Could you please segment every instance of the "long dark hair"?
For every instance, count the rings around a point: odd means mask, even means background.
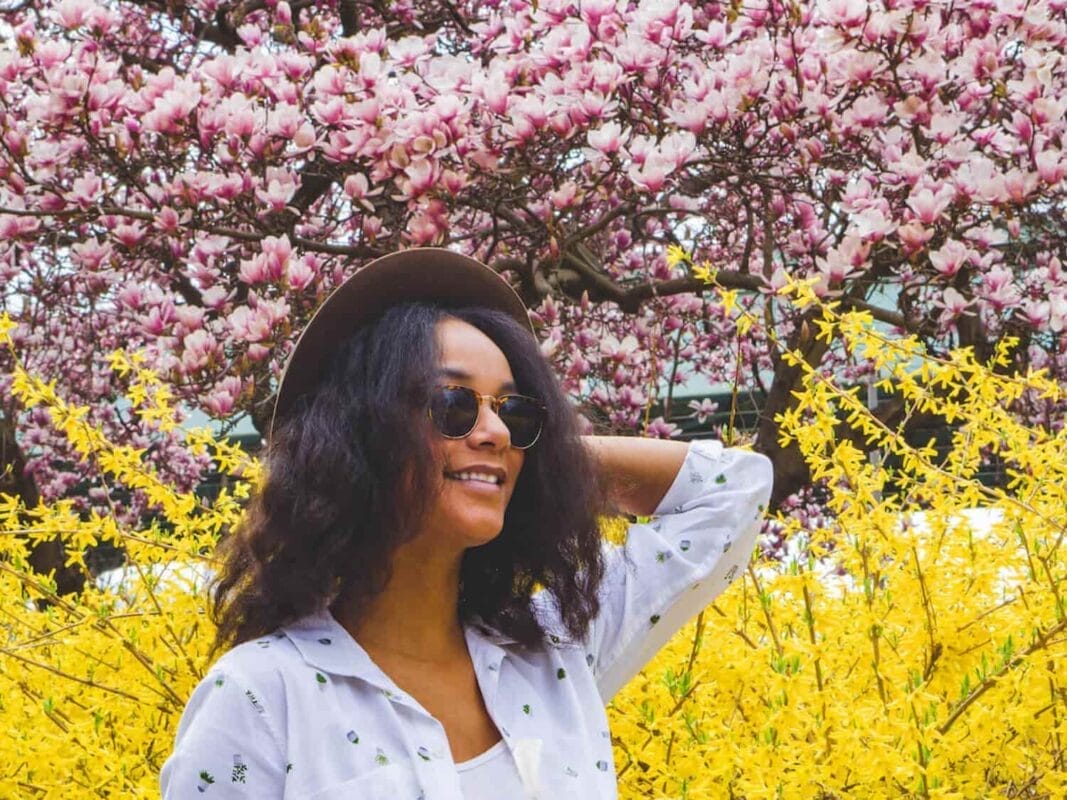
[[[427,454],[428,429],[425,413],[439,360],[435,331],[437,323],[449,316],[467,322],[487,335],[505,354],[520,393],[541,398],[548,412],[540,440],[528,451],[499,535],[487,544],[466,551],[461,568],[460,620],[478,618],[523,644],[541,643],[547,635],[530,606],[531,595],[539,585],[552,595],[568,635],[580,637],[598,611],[596,592],[604,571],[598,517],[607,511],[607,489],[579,438],[577,414],[533,338],[506,314],[483,308],[445,309],[425,303],[406,303],[391,308],[344,343],[330,363],[317,390],[302,399],[273,432],[267,449],[265,481],[253,498],[242,525],[220,546],[221,566],[213,584],[212,613],[217,626],[215,651],[264,635],[341,597],[357,610],[388,583],[392,551],[417,530],[439,481],[438,466]]]

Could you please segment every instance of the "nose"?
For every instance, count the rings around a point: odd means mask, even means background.
[[[476,447],[490,446],[494,449],[507,448],[510,444],[510,432],[495,410],[493,399],[489,397],[482,397],[479,402],[479,412],[475,427],[469,436],[468,441]]]

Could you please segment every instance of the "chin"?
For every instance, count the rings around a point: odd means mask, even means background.
[[[464,528],[468,548],[478,547],[489,543],[498,538],[502,530],[502,524],[494,527],[474,526],[468,526]]]
[[[483,517],[472,517],[468,515],[455,519],[449,527],[465,549],[481,546],[494,540],[500,535],[503,525],[502,519],[487,519]]]

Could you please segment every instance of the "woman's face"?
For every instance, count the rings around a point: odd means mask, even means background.
[[[474,430],[464,439],[449,439],[434,431],[432,448],[436,461],[442,466],[440,492],[430,505],[424,533],[442,544],[452,544],[460,551],[490,542],[502,531],[505,512],[524,462],[524,451],[511,447],[509,431],[493,410],[488,400],[482,400]],[[468,387],[481,395],[500,396],[518,391],[509,364],[504,354],[489,337],[468,323],[447,317],[437,325],[436,334],[441,359],[436,385],[452,384]],[[471,473],[488,473],[500,477],[498,484]]]

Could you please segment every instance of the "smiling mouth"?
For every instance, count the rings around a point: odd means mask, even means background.
[[[446,479],[460,482],[487,485],[497,487],[502,485],[503,479],[498,476],[487,473],[475,471],[460,471],[462,472],[445,473]]]

